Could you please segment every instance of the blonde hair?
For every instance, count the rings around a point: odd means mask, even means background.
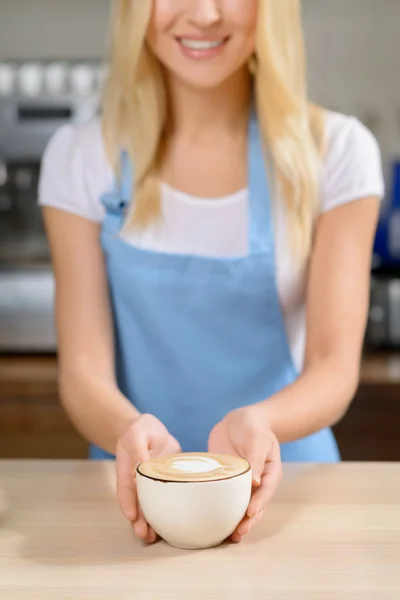
[[[314,219],[317,213],[319,194],[319,180],[324,137],[324,114],[322,109],[310,103],[307,96],[304,42],[302,33],[300,0],[260,0],[253,71],[255,84],[257,113],[264,140],[272,155],[277,177],[287,208],[289,228],[296,257],[305,258],[311,250]],[[103,130],[107,152],[117,172],[119,163],[119,154],[122,147],[127,150],[134,165],[134,182],[135,198],[133,212],[127,217],[127,226],[135,224],[144,227],[160,216],[160,190],[158,174],[163,152],[163,141],[168,118],[168,109],[162,68],[147,46],[145,40],[152,9],[152,0],[114,0],[114,13],[112,21],[110,72],[103,103]]]

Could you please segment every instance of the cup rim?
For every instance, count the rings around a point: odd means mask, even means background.
[[[187,484],[202,484],[206,483],[208,484],[231,480],[242,476],[246,474],[251,470],[251,466],[249,462],[244,457],[239,457],[247,463],[247,468],[243,471],[234,475],[227,477],[222,477],[215,479],[200,479],[195,481],[191,480],[186,480],[163,479],[145,474],[140,471],[140,466],[146,462],[145,460],[138,464],[135,470],[136,474],[140,475],[140,476],[150,480],[162,483]]]

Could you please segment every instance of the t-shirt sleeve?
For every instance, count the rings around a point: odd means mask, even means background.
[[[42,157],[41,170],[39,181],[39,204],[59,209],[82,217],[95,222],[101,222],[104,218],[104,208],[101,202],[101,194],[108,190],[102,189],[107,185],[104,178],[105,168],[93,162],[98,152],[95,147],[98,141],[93,134],[93,126],[71,125],[67,124],[61,127],[50,140]]]
[[[374,197],[383,198],[385,189],[380,148],[374,135],[356,118],[335,114],[331,114],[328,118],[327,128],[328,146],[323,169],[321,192],[321,212],[326,212],[340,205],[365,197]]]

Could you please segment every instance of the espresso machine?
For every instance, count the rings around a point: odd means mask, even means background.
[[[88,61],[77,61],[66,63],[60,61],[42,62],[0,63],[0,353],[43,353],[56,351],[56,340],[54,322],[54,284],[49,251],[37,195],[42,155],[50,138],[59,127],[67,123],[81,122],[95,117],[98,110],[100,93],[106,72],[104,64]]]
[[[400,344],[400,157],[393,161],[388,194],[382,207],[374,245],[369,317],[366,338],[367,347],[374,350],[400,350]]]

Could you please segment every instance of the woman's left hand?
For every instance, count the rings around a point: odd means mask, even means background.
[[[231,412],[221,421],[216,425],[210,434],[208,446],[209,452],[236,455],[246,459],[252,467],[253,481],[253,494],[245,517],[232,536],[232,540],[238,543],[250,532],[253,527],[262,517],[265,508],[275,492],[280,482],[282,474],[282,467],[278,440],[270,428],[263,407],[259,405],[252,405]]]

